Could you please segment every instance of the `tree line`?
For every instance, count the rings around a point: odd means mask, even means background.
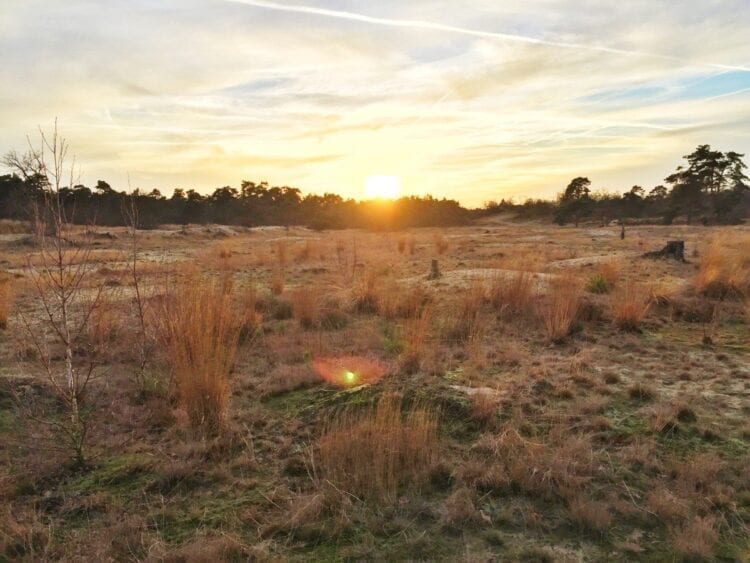
[[[701,145],[684,157],[687,163],[680,166],[660,184],[648,190],[636,185],[626,193],[592,192],[590,179],[582,176],[574,178],[556,200],[530,199],[520,205],[511,201],[487,202],[482,209],[466,209],[453,199],[412,196],[386,202],[377,200],[359,201],[330,193],[303,195],[299,188],[271,186],[266,182],[242,181],[239,188],[223,186],[206,195],[191,189],[176,189],[168,198],[156,189],[149,192],[117,190],[103,179],[90,187],[70,181],[67,186],[60,188],[59,199],[67,218],[74,223],[116,226],[127,223],[123,210],[136,206],[140,228],[151,228],[164,224],[204,224],[211,223],[252,227],[266,225],[302,225],[317,229],[363,228],[390,229],[463,225],[475,217],[508,211],[523,219],[551,218],[559,224],[593,221],[602,222],[639,219],[669,223],[682,216],[689,224],[698,219],[704,223],[738,223],[750,214],[750,190],[742,153],[714,151],[709,145]],[[31,220],[51,188],[39,154],[32,151],[22,154],[12,151],[3,156],[2,163],[11,173],[0,176],[0,218]]]
[[[552,212],[555,221],[561,225],[571,222],[577,224],[584,220],[604,222],[615,220],[623,222],[636,219],[645,219],[670,224],[678,217],[683,217],[689,225],[697,219],[704,224],[728,224],[739,223],[750,214],[750,190],[743,153],[714,151],[709,145],[700,145],[691,153],[683,157],[687,163],[681,165],[660,184],[647,190],[637,184],[624,194],[615,194],[602,191],[592,193],[590,180],[586,177],[575,177],[560,195],[554,207],[550,209],[543,201],[528,202],[519,210],[528,214],[539,209]]]

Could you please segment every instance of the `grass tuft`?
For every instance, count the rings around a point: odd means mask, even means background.
[[[228,376],[234,360],[242,324],[242,318],[234,312],[231,284],[198,278],[191,278],[179,284],[171,291],[166,300],[160,322],[160,335],[168,355],[172,376],[176,386],[178,400],[187,413],[192,427],[216,433],[223,426],[229,397],[229,387]]]
[[[317,451],[318,466],[324,478],[340,489],[356,496],[385,502],[394,500],[403,485],[419,486],[427,480],[438,450],[437,417],[433,411],[419,406],[412,406],[404,411],[400,397],[388,394],[381,397],[377,405],[363,414],[346,411],[334,421],[319,441]]]

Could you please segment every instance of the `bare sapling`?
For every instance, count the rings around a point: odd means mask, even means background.
[[[148,334],[146,318],[146,302],[139,269],[139,261],[140,243],[138,231],[139,219],[135,196],[131,196],[129,202],[123,205],[123,215],[127,226],[129,239],[128,260],[128,273],[130,277],[134,293],[132,303],[138,320],[136,337],[137,367],[135,376],[140,395],[145,396],[146,390],[146,376],[148,340]]]
[[[68,144],[58,133],[56,122],[52,134],[48,135],[40,131],[41,143],[38,149],[29,144],[32,155],[26,161],[34,162],[42,170],[44,182],[43,199],[38,217],[45,227],[39,230],[39,244],[37,252],[29,254],[26,267],[28,278],[39,299],[38,312],[19,311],[19,316],[30,343],[34,349],[44,378],[64,408],[65,416],[38,416],[30,412],[29,416],[46,424],[63,436],[63,447],[72,453],[74,462],[78,465],[83,464],[91,411],[86,392],[98,366],[96,353],[86,341],[91,315],[98,305],[105,287],[101,281],[94,278],[95,272],[90,259],[91,247],[85,239],[76,240],[73,226],[67,221],[65,205],[61,193],[66,176],[70,187],[74,184],[75,158],[67,166]]]

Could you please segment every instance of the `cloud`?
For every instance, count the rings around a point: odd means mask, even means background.
[[[750,75],[745,70],[750,58],[746,40],[750,9],[744,0],[729,0],[710,6],[696,0],[680,3],[639,0],[624,2],[530,0],[521,4],[478,0],[462,7],[448,0],[385,1],[373,4],[350,0],[301,5],[251,0],[86,1],[7,0],[0,16],[0,50],[5,54],[0,73],[0,152],[25,145],[25,135],[59,117],[89,183],[103,177],[124,188],[128,174],[142,188],[195,187],[204,191],[248,178],[297,185],[308,191],[333,191],[360,197],[364,178],[371,174],[400,175],[405,191],[455,197],[470,205],[505,195],[550,196],[579,173],[613,189],[658,182],[695,144],[707,142],[729,151],[750,152]]]

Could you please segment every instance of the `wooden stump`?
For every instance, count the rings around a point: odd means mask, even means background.
[[[643,257],[652,258],[673,259],[682,262],[686,262],[684,255],[685,243],[681,240],[674,241],[668,241],[666,245],[661,250],[649,252],[644,254]]]
[[[440,278],[441,276],[438,265],[438,260],[436,259],[432,259],[431,264],[431,270],[428,279],[432,280]]]

